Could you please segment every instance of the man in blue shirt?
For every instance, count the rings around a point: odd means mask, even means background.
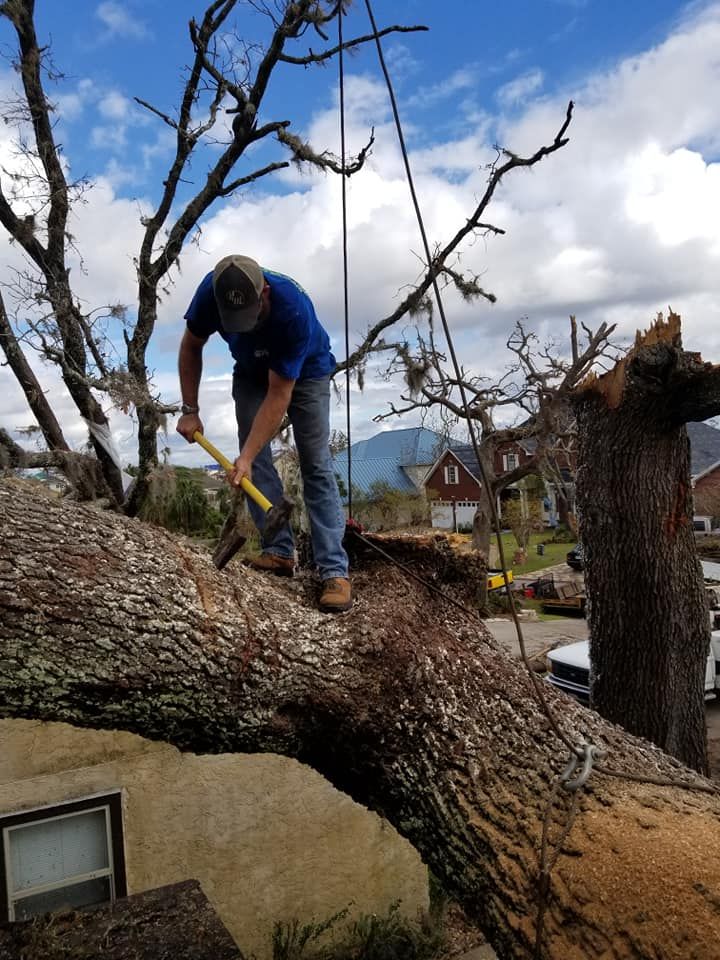
[[[230,483],[238,487],[243,476],[249,477],[271,502],[277,502],[284,491],[272,461],[270,443],[287,411],[292,426],[303,482],[304,498],[309,518],[314,559],[323,583],[319,606],[328,613],[348,610],[352,604],[347,555],[342,545],[345,520],[329,449],[329,416],[330,376],[336,367],[327,333],[319,323],[312,302],[303,289],[292,278],[264,269],[247,256],[231,255],[220,260],[213,271],[203,278],[185,315],[187,325],[179,350],[179,375],[183,406],[176,430],[191,443],[195,432],[203,431],[198,402],[203,347],[211,335],[217,332],[225,340],[234,359],[233,388],[240,448]],[[250,562],[254,568],[284,576],[294,575],[294,543],[289,523],[271,541],[263,538],[264,511],[248,498],[248,507],[261,535],[262,554]]]

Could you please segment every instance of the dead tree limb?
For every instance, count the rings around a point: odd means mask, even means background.
[[[0,346],[13,373],[26,398],[29,407],[35,417],[50,450],[69,450],[59,423],[43,391],[18,342],[8,318],[3,298],[0,293]]]

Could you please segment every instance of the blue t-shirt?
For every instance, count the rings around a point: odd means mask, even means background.
[[[302,287],[289,277],[263,269],[263,273],[270,288],[270,312],[259,328],[248,333],[227,333],[222,328],[213,292],[212,271],[205,276],[198,287],[185,315],[187,327],[194,336],[205,339],[217,331],[227,343],[235,362],[235,369],[239,374],[261,380],[266,379],[269,368],[284,378],[293,380],[319,378],[326,376],[335,370],[336,362],[331,350],[328,335],[318,320],[311,300]]]

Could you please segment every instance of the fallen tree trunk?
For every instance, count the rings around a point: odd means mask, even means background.
[[[220,574],[206,554],[158,529],[95,509],[31,495],[23,482],[0,482],[1,545],[0,550],[0,714],[128,730],[196,752],[271,751],[305,761],[361,803],[379,812],[413,843],[450,893],[459,899],[503,957],[533,957],[539,904],[545,905],[541,958],[716,958],[720,932],[720,865],[715,848],[720,829],[720,798],[716,795],[595,774],[578,797],[575,822],[544,885],[539,874],[541,838],[557,776],[568,760],[568,751],[552,730],[522,665],[500,651],[473,616],[444,603],[391,565],[355,573],[356,605],[349,615],[336,619],[316,612],[310,579],[278,582],[233,564]],[[633,738],[551,690],[546,696],[571,742],[591,741],[607,749],[606,765],[638,775],[673,777],[691,783],[695,775],[653,746]],[[547,820],[551,850],[569,820],[571,795],[559,789]]]

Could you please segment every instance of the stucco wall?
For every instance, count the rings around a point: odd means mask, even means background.
[[[416,488],[419,494],[425,497],[425,488],[423,483],[431,464],[419,464],[417,465],[406,465],[402,468]]]
[[[197,756],[126,733],[87,731],[64,725],[15,720],[0,722],[0,815],[122,788],[128,888],[129,894],[190,878],[197,878],[242,950],[269,960],[271,926],[276,919],[323,919],[354,901],[353,912],[382,912],[398,897],[408,915],[427,905],[427,875],[417,853],[386,822],[337,791],[311,769],[276,755]]]

